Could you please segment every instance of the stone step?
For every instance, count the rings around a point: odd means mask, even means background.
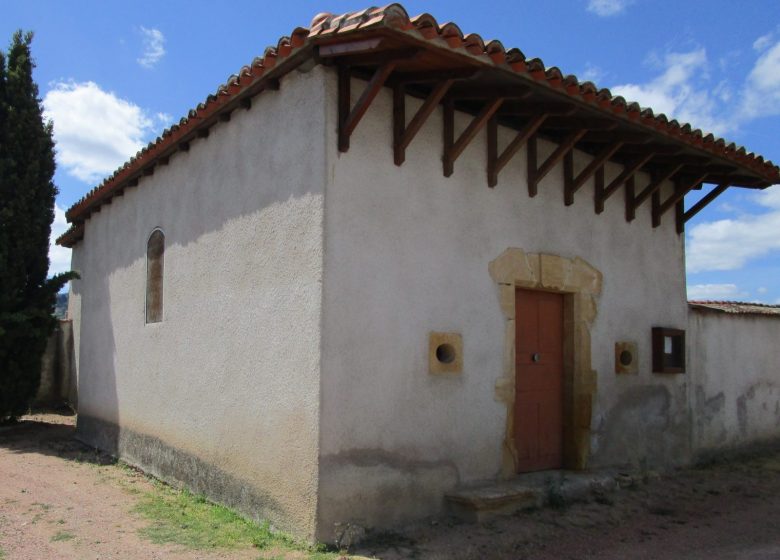
[[[500,515],[511,515],[524,510],[534,509],[548,505],[559,505],[563,503],[591,499],[594,494],[612,491],[618,487],[621,475],[611,471],[589,472],[578,472],[556,470],[523,474],[504,481],[495,481],[459,488],[445,495],[450,512],[463,520],[471,522],[483,522]]]

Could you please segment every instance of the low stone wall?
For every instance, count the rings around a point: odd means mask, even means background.
[[[777,349],[780,339],[780,316],[729,313],[692,307],[689,316],[688,341],[688,370],[690,378],[689,398],[692,417],[692,446],[699,459],[725,449],[734,449],[780,439],[780,356]]]
[[[74,352],[72,321],[62,319],[50,337],[41,364],[41,377],[39,389],[33,404],[37,406],[45,406],[60,405],[66,403],[75,409],[77,405],[77,381]]]

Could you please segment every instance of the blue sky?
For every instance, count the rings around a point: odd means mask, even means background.
[[[0,24],[0,39],[6,46],[15,28],[35,31],[33,51],[37,64],[36,76],[48,114],[54,121],[58,152],[58,208],[66,208],[169,124],[178,119],[233,73],[297,26],[307,26],[317,12],[339,13],[365,8],[368,4],[350,1],[262,2],[66,2],[44,0],[5,3]],[[776,0],[727,1],[723,0],[559,0],[470,2],[458,1],[404,2],[411,16],[428,11],[441,22],[454,21],[465,31],[493,38],[573,74],[738,143],[778,163],[780,159],[780,1]],[[730,188],[687,226],[689,296],[700,299],[732,299],[780,303],[780,186],[761,192]],[[68,268],[69,251],[55,247],[51,254],[53,271]],[[64,229],[63,214],[58,211],[55,234]]]

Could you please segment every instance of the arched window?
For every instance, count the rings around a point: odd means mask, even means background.
[[[153,231],[148,240],[147,247],[147,271],[146,294],[146,323],[152,323],[161,322],[163,315],[163,281],[165,237],[161,230],[157,229]]]

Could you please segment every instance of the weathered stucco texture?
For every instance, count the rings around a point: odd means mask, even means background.
[[[269,518],[276,527],[310,538],[314,537],[317,496],[320,342],[325,166],[324,70],[318,67],[308,73],[294,72],[284,78],[280,91],[255,96],[250,110],[238,109],[230,122],[215,124],[208,138],[193,141],[189,152],[177,152],[170,161],[87,220],[85,238],[74,251],[73,265],[82,277],[73,283],[71,316],[76,324],[79,370],[79,434],[89,442],[114,450],[124,459],[166,479],[182,482],[257,518]],[[163,321],[145,325],[146,241],[155,227],[165,233]]]
[[[780,337],[780,318],[770,316],[729,314],[692,308],[689,315],[688,338],[688,360],[692,388],[690,397],[694,420],[692,433],[694,447],[699,454],[706,455],[711,452],[777,438],[780,433],[780,362],[776,348]]]
[[[456,485],[502,476],[502,450],[507,428],[507,406],[496,396],[496,384],[505,372],[506,327],[499,287],[489,273],[489,263],[509,249],[581,260],[604,275],[595,316],[589,328],[591,359],[596,384],[590,419],[590,466],[684,461],[690,452],[686,377],[651,374],[650,335],[652,326],[686,328],[683,241],[668,213],[659,229],[651,227],[649,202],[641,207],[634,222],[625,222],[622,192],[608,199],[604,214],[594,215],[592,182],[577,192],[574,206],[563,205],[562,170],[559,165],[541,183],[536,198],[528,198],[524,154],[520,154],[504,169],[494,190],[485,184],[486,141],[480,134],[457,160],[452,177],[442,176],[442,112],[435,112],[409,147],[403,167],[394,166],[392,151],[392,103],[390,91],[381,92],[354,133],[348,153],[336,152],[336,79],[332,72],[327,83],[327,138],[328,186],[326,198],[320,469],[319,538],[331,539],[335,524],[349,522],[369,526],[386,525],[442,510],[442,493]],[[463,344],[463,373],[456,375],[429,375],[428,338],[430,332],[461,333]],[[638,374],[617,376],[614,372],[614,346],[617,341],[635,341],[638,349]],[[467,125],[467,116],[457,114],[456,135]],[[505,146],[514,134],[501,129],[499,146]],[[576,153],[576,167],[581,170],[589,156]],[[540,158],[551,152],[554,145],[541,142]],[[409,98],[407,113],[411,117],[419,101]],[[354,81],[355,99],[365,82]],[[615,176],[617,168],[609,165],[606,176]]]

